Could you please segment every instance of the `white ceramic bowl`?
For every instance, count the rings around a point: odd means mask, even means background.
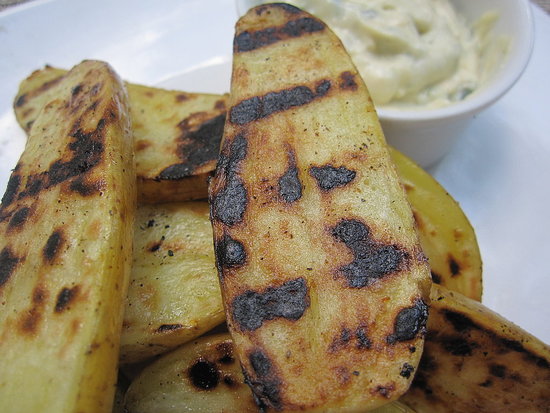
[[[534,36],[534,26],[530,3],[526,0],[450,0],[460,15],[464,16],[468,23],[473,23],[487,11],[497,11],[499,18],[493,29],[492,37],[506,36],[510,41],[506,61],[499,66],[489,81],[465,99],[445,107],[434,109],[391,109],[379,106],[377,110],[386,138],[389,143],[412,158],[424,167],[432,166],[443,158],[450,150],[474,116],[501,98],[518,80],[526,67],[532,52]],[[251,0],[237,0],[237,10],[242,15],[251,7],[267,1]]]

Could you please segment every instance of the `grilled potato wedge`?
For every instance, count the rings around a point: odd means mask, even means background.
[[[424,329],[428,309],[430,273],[415,232],[412,214],[387,149],[374,107],[364,84],[339,40],[322,21],[290,5],[276,4],[254,8],[237,22],[230,102],[216,174],[209,189],[216,256],[229,328],[247,379],[260,406],[282,410],[327,411],[362,411],[375,408],[395,399],[407,390],[422,352]]]
[[[512,412],[516,413],[537,412],[550,412],[550,347],[479,303],[455,292],[451,292],[442,287],[434,285],[431,296],[432,300],[428,325],[428,333],[423,357],[416,377],[411,388],[402,399],[420,413]]]
[[[235,357],[232,341],[228,333],[204,336],[162,357],[146,368],[132,383],[125,396],[125,407],[128,413],[173,413],[185,411],[212,413],[233,412],[244,412],[257,413],[258,409],[249,388],[246,384],[238,361]],[[390,403],[381,408],[374,410],[373,413],[415,413],[412,409],[400,403]]]
[[[404,155],[391,148],[390,153],[407,192],[407,197],[412,207],[423,250],[429,259],[433,281],[479,301],[482,293],[481,258],[473,230],[462,210],[443,188],[426,172]],[[170,113],[178,96],[191,96],[187,112],[181,112],[180,117],[190,113],[201,114],[193,116],[221,120],[222,112],[206,110],[213,105],[219,109],[225,106],[226,96],[200,95],[158,89],[128,84],[130,102],[136,106],[132,112],[134,129],[138,139],[136,146],[138,160],[137,169],[141,200],[151,202],[158,200],[170,202],[194,198],[207,198],[207,192],[204,176],[214,171],[218,153],[214,149],[205,151],[199,174],[192,172],[188,178],[169,180],[158,178],[161,171],[168,170],[177,162],[176,155],[182,151],[174,129],[175,122],[166,122],[151,114],[158,113]],[[66,71],[46,66],[43,70],[36,71],[21,83],[19,92],[14,104],[16,115],[22,127],[32,122],[33,117],[43,104],[44,97]],[[204,147],[217,148],[221,139],[222,129],[217,122],[205,120],[201,127],[197,121],[190,130],[203,130],[199,138]],[[192,125],[193,115],[180,123]],[[187,158],[196,158],[190,154]]]
[[[408,200],[411,206],[416,223],[423,251],[429,259],[433,282],[460,293],[474,300],[481,301],[482,293],[482,260],[474,230],[463,211],[457,203],[434,178],[410,159],[395,149],[390,148],[390,152],[406,191]]]
[[[122,83],[108,65],[102,62],[86,61],[75,67],[60,83],[57,97],[45,105],[34,121],[25,150],[11,176],[0,207],[0,318],[0,412],[110,412],[114,395],[123,307],[131,267],[132,233],[136,199],[133,148],[126,94]]]
[[[128,92],[135,144],[135,153],[138,188],[138,198],[140,202],[153,203],[203,199],[207,198],[207,178],[215,168],[225,117],[225,106],[226,96],[180,92],[148,87],[126,83]],[[19,124],[28,132],[37,114],[44,104],[56,95],[58,85],[66,73],[64,70],[47,66],[43,69],[35,71],[21,83],[14,105],[14,110]]]
[[[143,205],[138,208],[135,224],[133,268],[126,304],[121,342],[121,359],[123,363],[136,362],[167,351],[195,338],[223,322],[225,318],[219,285],[217,278],[212,243],[212,231],[208,215],[208,202],[187,202],[181,203],[150,205]]]

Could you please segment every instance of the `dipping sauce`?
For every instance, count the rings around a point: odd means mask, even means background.
[[[479,88],[496,69],[506,53],[506,42],[502,39],[493,39],[491,35],[492,26],[498,17],[496,13],[487,13],[471,26],[459,15],[448,0],[294,0],[289,2],[315,15],[327,23],[340,38],[353,59],[367,86],[376,105],[383,108],[418,109],[443,107],[465,98]]]

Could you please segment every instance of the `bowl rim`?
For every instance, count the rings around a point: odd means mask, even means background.
[[[518,42],[514,52],[514,59],[508,61],[506,68],[496,81],[478,93],[463,101],[439,108],[420,108],[400,109],[377,107],[377,113],[381,120],[392,121],[424,122],[466,117],[470,116],[484,109],[496,101],[509,91],[520,78],[525,70],[530,60],[534,46],[535,29],[532,8],[529,0],[521,0],[517,3],[524,6],[519,8],[521,15],[517,16],[518,21],[522,21],[525,28],[523,35],[515,38]]]

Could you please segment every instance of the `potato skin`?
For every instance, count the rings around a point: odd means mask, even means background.
[[[103,62],[85,61],[77,66],[60,82],[57,97],[42,108],[31,129],[25,150],[11,176],[0,207],[0,320],[0,412],[110,412],[114,394],[124,298],[126,294],[131,264],[132,228],[136,201],[135,172],[126,93],[122,83],[110,67]]]
[[[434,285],[431,294],[432,300],[425,348],[419,370],[413,384],[402,400],[420,413],[520,412],[550,412],[550,347],[533,336],[476,301],[440,286]]]
[[[400,396],[408,389],[421,353],[429,299],[430,273],[415,230],[411,211],[390,158],[374,108],[365,86],[338,39],[318,19],[291,6],[277,3],[252,9],[238,22],[235,36],[232,84],[227,119],[216,174],[210,185],[210,204],[218,269],[229,327],[247,379],[260,406],[277,410],[332,411],[359,411],[380,406]]]

